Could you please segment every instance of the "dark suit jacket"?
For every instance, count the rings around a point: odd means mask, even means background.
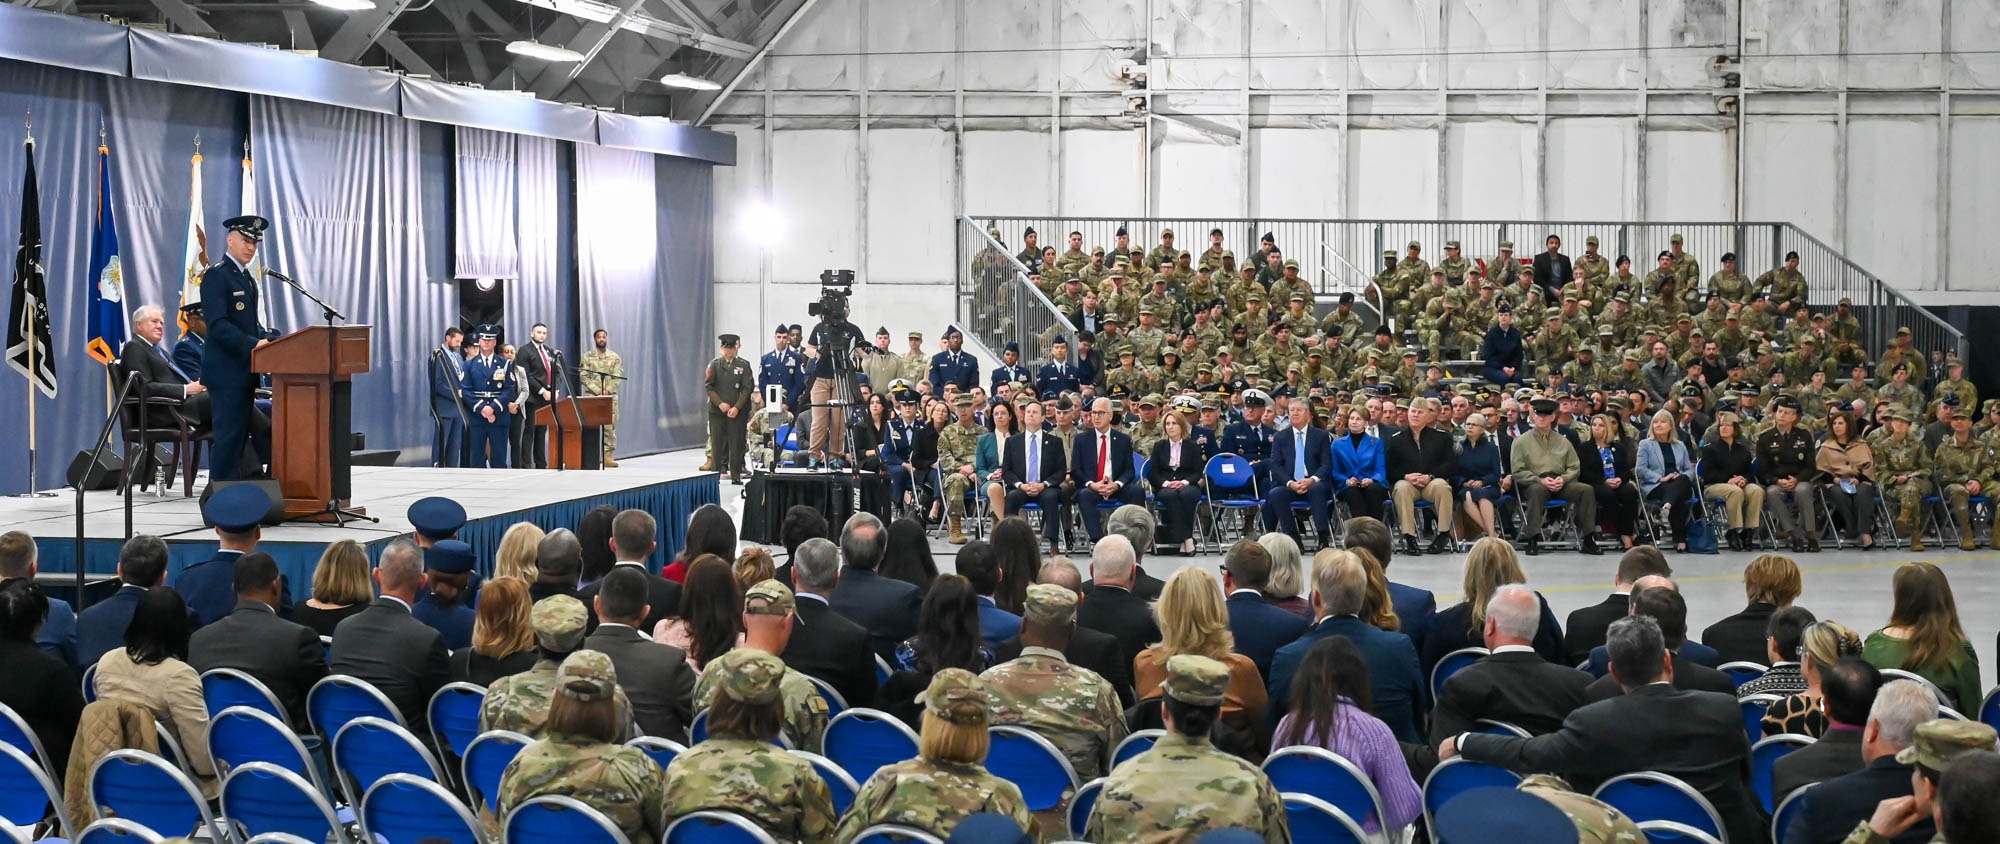
[[[882,577],[876,571],[848,566],[842,568],[838,582],[828,601],[833,610],[869,631],[874,653],[893,666],[896,646],[914,634],[921,609],[922,598],[915,586],[897,579]]]
[[[1086,591],[1077,612],[1078,627],[1086,627],[1109,634],[1117,640],[1122,660],[1129,665],[1139,652],[1160,641],[1162,637],[1148,604],[1132,591],[1117,586],[1093,584]]]
[[[1430,623],[1437,612],[1435,595],[1431,591],[1390,581],[1389,586],[1392,607],[1399,619],[1399,631],[1411,639],[1413,646],[1422,649]]]
[[[1206,457],[1203,448],[1191,440],[1182,441],[1180,464],[1171,463],[1171,443],[1164,438],[1155,443],[1149,456],[1148,479],[1156,489],[1168,481],[1181,480],[1198,487],[1203,479]]]
[[[1703,630],[1700,642],[1716,651],[1721,662],[1746,661],[1768,665],[1767,632],[1770,619],[1777,609],[1774,604],[1752,603],[1745,610],[1716,622]]]
[[[1415,434],[1406,431],[1391,438],[1385,443],[1387,480],[1391,486],[1406,474],[1413,473],[1427,474],[1450,482],[1457,474],[1457,461],[1451,435],[1443,431],[1428,427]]]
[[[524,373],[526,378],[520,397],[523,403],[539,406],[546,403],[539,394],[542,389],[553,389],[549,371],[554,367],[553,350],[542,344],[530,341],[518,346],[515,363]],[[543,354],[548,356],[545,361]]]
[[[1305,462],[1308,475],[1331,483],[1334,476],[1331,436],[1323,429],[1308,427],[1306,431],[1306,445]],[[1300,479],[1293,476],[1295,460],[1294,456],[1296,437],[1291,426],[1284,426],[1274,435],[1272,443],[1271,472],[1273,484],[1283,484]]]
[[[1719,656],[1713,649],[1694,641],[1684,640],[1680,647],[1675,650],[1677,656],[1696,665],[1713,668],[1721,664]],[[1584,670],[1596,677],[1607,677],[1609,661],[1608,652],[1604,645],[1599,645],[1591,650]],[[1676,666],[1677,670],[1680,663],[1677,659]]]
[[[1290,687],[1295,673],[1306,652],[1319,640],[1333,636],[1345,636],[1355,644],[1369,667],[1375,715],[1387,724],[1400,741],[1415,742],[1423,741],[1417,727],[1427,702],[1427,684],[1421,673],[1415,648],[1405,634],[1376,629],[1354,616],[1323,618],[1292,643],[1280,648],[1274,656],[1270,681],[1271,724],[1275,724],[1290,707]]]
[[[428,373],[430,385],[430,407],[440,419],[460,419],[459,403],[462,378],[457,366],[462,365],[463,358],[457,351],[442,350],[454,360],[441,364],[434,355],[428,359]],[[441,350],[442,346],[431,349],[433,353]]]
[[[1693,661],[1680,652],[1673,656],[1673,688],[1685,691],[1707,691],[1735,696],[1735,682],[1727,674]],[[1585,692],[1589,701],[1594,702],[1624,695],[1623,689],[1611,674],[1607,673],[1591,683]]]
[[[1586,704],[1585,689],[1592,679],[1579,670],[1547,662],[1540,654],[1516,651],[1490,655],[1452,675],[1438,695],[1431,722],[1431,745],[1440,744],[1445,738],[1478,729],[1477,720],[1486,719],[1508,722],[1539,736],[1556,731],[1573,711]]]
[[[37,643],[41,650],[60,659],[73,671],[79,671],[77,614],[65,600],[48,597],[49,615],[37,637]]]
[[[827,601],[808,594],[800,594],[796,600],[796,625],[781,657],[790,668],[828,683],[852,707],[869,707],[875,704],[877,684],[874,653],[869,630],[833,610]]]
[[[1044,432],[1039,439],[1041,456],[1038,468],[1041,477],[1027,477],[1026,436],[1014,436],[1007,439],[1001,461],[1004,489],[1011,491],[1023,482],[1036,481],[1051,485],[1060,485],[1068,469],[1065,453],[1061,441],[1057,436]]]
[[[1604,645],[1609,624],[1630,614],[1630,593],[1614,593],[1598,604],[1578,609],[1570,614],[1564,627],[1565,634],[1564,665],[1574,666],[1584,663],[1590,658],[1593,649]]]
[[[1779,758],[1774,764],[1773,796],[1775,805],[1798,788],[1836,778],[1861,770],[1865,765],[1862,753],[1863,730],[1858,728],[1829,729],[1817,742]]]
[[[0,641],[0,676],[7,680],[0,683],[0,703],[14,710],[36,734],[49,758],[50,767],[58,772],[65,770],[81,712],[85,705],[77,676],[57,658],[26,642]]]
[[[644,735],[663,737],[678,742],[685,742],[692,717],[692,695],[696,675],[688,663],[686,652],[674,646],[650,641],[633,628],[620,624],[602,624],[586,638],[583,647],[605,653],[613,662],[621,688],[631,702],[634,717]]]
[[[648,564],[641,562],[625,562],[619,564],[635,566],[646,574],[648,587],[647,594],[648,612],[642,627],[649,632],[662,620],[678,615],[682,588],[680,584],[668,580],[651,570]],[[579,590],[578,597],[589,607],[594,618],[594,600],[600,588],[601,580]]]
[[[265,685],[277,698],[295,728],[304,729],[308,723],[304,700],[312,685],[329,674],[319,637],[311,628],[280,618],[269,606],[257,601],[239,600],[232,613],[194,632],[189,645],[189,663],[198,673],[224,667],[245,672]]]
[[[1853,831],[1857,824],[1871,817],[1880,800],[1912,795],[1912,766],[1898,763],[1892,755],[1878,758],[1864,768],[1820,783],[1807,793],[1785,836],[1785,844],[1837,844]],[[1926,817],[1892,840],[1896,844],[1924,844],[1931,841],[1936,832],[1932,818]]]
[[[106,652],[124,646],[124,636],[138,604],[146,592],[145,588],[125,584],[105,600],[90,605],[80,613],[77,622],[78,635],[77,658],[80,666],[94,665]]]
[[[1239,590],[1227,597],[1228,622],[1234,641],[1234,652],[1248,656],[1268,683],[1273,659],[1278,649],[1296,640],[1310,625],[1309,621],[1281,608],[1271,605],[1261,594],[1251,590]]]
[[[1112,684],[1116,690],[1122,707],[1129,708],[1136,702],[1133,660],[1123,656],[1117,639],[1108,633],[1078,625],[1069,644],[1063,651],[1066,659],[1076,666],[1093,671]],[[1018,635],[1001,643],[993,649],[995,666],[1018,658],[1023,647]]]
[[[1472,628],[1471,605],[1462,602],[1433,616],[1426,625],[1423,641],[1419,648],[1420,663],[1427,678],[1443,657],[1456,650],[1472,647],[1485,647],[1482,630]],[[1536,593],[1540,603],[1540,623],[1532,644],[1536,652],[1542,659],[1552,662],[1562,659],[1563,634],[1545,598]]]
[[[1476,734],[1461,737],[1460,753],[1470,759],[1497,765],[1519,773],[1553,772],[1563,776],[1578,793],[1589,793],[1614,776],[1645,770],[1675,776],[1703,794],[1720,814],[1729,841],[1756,842],[1767,839],[1767,822],[1750,787],[1749,745],[1734,696],[1677,690],[1656,683],[1635,689],[1628,694],[1574,710],[1557,732],[1530,738]]]
[[[1097,481],[1098,433],[1094,430],[1085,430],[1075,436],[1072,454],[1071,477],[1079,486]],[[1109,459],[1107,469],[1109,478],[1129,487],[1135,481],[1135,468],[1132,441],[1124,432],[1113,429],[1110,433]]]
[[[147,398],[169,398],[183,401],[179,412],[191,423],[204,424],[209,420],[209,397],[205,392],[187,396],[185,389],[190,380],[174,370],[162,353],[137,338],[127,342],[121,351],[117,365],[126,373],[138,373],[140,377],[138,388],[141,395]]]
[[[1567,254],[1559,253],[1552,255],[1545,250],[1536,254],[1533,261],[1535,282],[1544,288],[1545,294],[1557,291],[1574,278],[1571,258]],[[1561,303],[1559,298],[1548,297],[1549,302]]]
[[[410,610],[393,598],[378,597],[362,612],[341,622],[334,635],[329,659],[332,673],[352,676],[374,685],[396,706],[409,728],[421,736],[427,722],[427,707],[430,697],[449,680],[449,654],[440,633],[412,617]]]

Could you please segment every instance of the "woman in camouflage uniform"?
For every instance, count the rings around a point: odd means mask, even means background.
[[[627,720],[618,703],[615,668],[607,655],[584,649],[568,656],[558,669],[555,693],[551,699],[545,737],[523,749],[501,774],[497,804],[502,818],[528,799],[545,795],[570,796],[596,809],[616,824],[632,844],[652,844],[663,832],[661,808],[665,782],[658,766],[641,751],[614,743]]]
[[[784,721],[779,689],[787,671],[783,662],[771,654],[741,646],[708,663],[703,676],[714,675],[715,692],[708,712],[709,738],[676,757],[667,769],[663,808],[665,824],[690,813],[707,810],[729,811],[744,816],[781,841],[817,844],[830,841],[836,817],[828,787],[809,761],[775,745]]]
[[[1036,834],[1035,816],[1028,810],[1017,785],[988,773],[982,765],[988,751],[991,704],[983,682],[976,675],[959,668],[946,668],[935,675],[925,693],[916,699],[924,705],[918,757],[881,768],[863,784],[834,835],[835,844],[844,844],[875,824],[895,824],[917,828],[940,837],[949,837],[959,822],[971,814],[992,813],[1009,817],[1031,836]]]

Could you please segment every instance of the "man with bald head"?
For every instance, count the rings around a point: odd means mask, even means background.
[[[1075,615],[1078,626],[1109,634],[1119,642],[1121,657],[1128,664],[1144,649],[1160,641],[1162,637],[1149,604],[1132,591],[1137,572],[1137,554],[1130,540],[1120,534],[1107,534],[1094,545],[1090,565],[1091,582]]]
[[[380,595],[363,611],[342,621],[335,630],[329,661],[332,673],[352,676],[370,683],[389,698],[413,733],[423,734],[428,700],[449,680],[448,650],[439,631],[415,619],[410,611],[427,583],[422,551],[407,539],[397,539],[384,549],[373,575]]]
[[[565,595],[576,598],[583,604],[589,617],[588,629],[594,631],[597,623],[592,596],[585,596],[579,589],[583,562],[581,541],[575,533],[565,528],[558,528],[547,533],[537,547],[537,580],[529,586],[531,600],[536,602],[555,595]]]

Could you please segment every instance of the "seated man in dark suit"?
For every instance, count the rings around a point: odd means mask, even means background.
[[[1921,684],[1901,679],[1882,684],[1869,710],[1860,745],[1863,768],[1819,782],[1806,791],[1784,838],[1785,844],[1837,844],[1855,830],[1857,824],[1869,819],[1880,801],[1912,796],[1914,765],[1900,756],[1910,750],[1921,726],[1937,718],[1937,698]],[[1935,830],[1927,818],[1917,821],[1909,828],[1889,838],[1897,844],[1920,844],[1931,841]]]
[[[1392,607],[1400,622],[1399,631],[1408,636],[1421,653],[1425,631],[1432,616],[1436,615],[1436,601],[1434,593],[1428,590],[1392,581],[1388,583]],[[1393,555],[1390,531],[1384,522],[1371,517],[1364,516],[1348,519],[1343,526],[1342,547],[1365,549],[1374,555],[1386,575]]]
[[[1773,791],[1774,806],[1799,788],[1843,776],[1862,769],[1867,763],[1864,755],[1865,737],[1871,727],[1869,715],[1882,682],[1880,671],[1860,657],[1850,656],[1819,670],[1822,698],[1829,723],[1825,732],[1812,744],[1779,758],[1774,764]]]
[[[695,674],[683,649],[649,640],[637,627],[648,611],[649,586],[645,571],[633,566],[616,566],[596,584],[595,609],[601,623],[585,640],[583,648],[606,653],[617,670],[618,686],[629,700],[642,733],[685,743],[693,714],[691,707]]]
[[[1802,592],[1802,577],[1796,563],[1787,557],[1773,554],[1757,556],[1743,571],[1743,582],[1750,603],[1743,611],[1720,620],[1704,629],[1700,642],[1716,651],[1721,662],[1747,661],[1762,665],[1771,662],[1767,650],[1767,629],[1772,615],[1781,607],[1789,606]]]
[[[426,582],[421,549],[401,538],[384,549],[373,575],[381,595],[365,610],[338,624],[329,656],[331,671],[366,681],[384,694],[403,716],[404,724],[421,736],[427,723],[428,699],[449,680],[449,654],[441,635],[410,613]]]
[[[197,630],[190,639],[188,662],[198,673],[223,668],[245,672],[271,691],[295,728],[304,729],[308,724],[305,702],[308,690],[329,673],[319,637],[311,628],[285,620],[277,614],[284,588],[278,566],[268,553],[254,552],[237,557],[233,565],[236,608],[228,615]]]
[[[1988,842],[2000,840],[2000,811],[1994,809],[1994,788],[2000,785],[2000,754],[1995,753],[1996,731],[1988,724],[1942,719],[1923,724],[1916,730],[1912,746],[1898,754],[1898,758],[1915,766],[1912,795],[1884,800],[1876,805],[1871,816],[1844,840],[1858,844],[1876,844],[1899,839],[1920,824],[1929,823],[1937,830],[1931,844],[1950,842]]]
[[[1439,748],[1440,760],[1458,755],[1523,773],[1556,772],[1580,793],[1590,793],[1612,777],[1647,770],[1676,777],[1701,793],[1720,815],[1728,841],[1755,842],[1767,839],[1766,822],[1751,787],[1749,744],[1734,696],[1674,689],[1670,684],[1669,652],[1659,624],[1649,616],[1637,615],[1614,623],[1608,633],[1612,672],[1628,693],[1574,710],[1557,732],[1529,738],[1471,733],[1446,738]]]
[[[1426,701],[1425,687],[1416,651],[1406,635],[1377,629],[1357,617],[1364,604],[1369,581],[1365,565],[1353,552],[1343,552],[1316,559],[1313,569],[1314,590],[1312,600],[1317,620],[1299,639],[1279,649],[1274,656],[1270,681],[1271,714],[1268,722],[1275,724],[1290,707],[1293,677],[1308,650],[1319,640],[1342,635],[1354,643],[1368,665],[1373,699],[1372,713],[1383,721],[1400,741],[1417,742],[1422,740],[1418,727]]]
[[[1642,586],[1635,590],[1633,600],[1633,615],[1652,617],[1661,630],[1672,656],[1672,673],[1664,680],[1676,689],[1718,692],[1735,697],[1735,682],[1723,672],[1695,662],[1681,653],[1686,626],[1686,604],[1681,595],[1671,588]],[[1622,695],[1626,686],[1608,673],[1586,687],[1586,699],[1594,702]]]
[[[138,391],[144,398],[169,398],[181,401],[180,414],[195,425],[207,425],[210,418],[210,397],[198,374],[185,372],[162,346],[165,328],[162,309],[155,305],[145,305],[134,311],[132,318],[134,337],[121,349],[118,365],[125,373],[137,373],[139,377]]]
[[[139,602],[147,590],[163,584],[169,560],[169,551],[164,541],[155,536],[140,534],[126,541],[119,552],[117,575],[122,585],[112,596],[85,608],[77,617],[78,638],[77,649],[78,664],[85,666],[94,665],[108,651],[124,647],[124,636]]]
[[[879,519],[865,510],[851,516],[843,527],[839,545],[845,565],[829,598],[829,603],[834,611],[869,630],[874,653],[893,666],[896,646],[915,633],[923,601],[915,586],[897,579],[882,577],[876,571],[886,549],[886,533]]]
[[[1010,516],[1018,514],[1025,503],[1036,503],[1043,514],[1043,536],[1052,549],[1057,548],[1062,519],[1058,518],[1062,482],[1068,470],[1063,446],[1058,437],[1044,433],[1041,428],[1043,413],[1040,402],[1024,401],[1019,404],[1020,428],[1026,434],[1007,438],[1002,459],[1002,481],[1005,492],[1004,513]]]
[[[614,568],[618,566],[633,568],[645,575],[647,584],[647,611],[638,628],[649,634],[661,620],[679,615],[681,585],[666,579],[655,572],[647,560],[657,547],[657,522],[651,514],[639,509],[626,509],[618,513],[613,521],[610,545],[616,558]],[[598,582],[579,590],[579,597],[589,606],[597,593]]]
[[[978,603],[979,627],[984,646],[990,648],[1018,633],[1020,626],[1020,616],[998,607],[994,595],[1002,579],[1002,574],[992,545],[982,540],[974,540],[959,549],[955,564],[958,574],[966,579],[974,592]]]
[[[794,568],[794,555],[802,543],[813,538],[829,538],[830,529],[825,518],[816,508],[806,505],[794,505],[786,510],[780,528],[780,540],[786,554],[786,562],[776,567],[774,578],[793,586],[795,581]]]
[[[1614,577],[1613,592],[1600,603],[1572,611],[1564,624],[1565,664],[1571,666],[1581,665],[1590,658],[1592,650],[1603,645],[1606,631],[1611,623],[1630,614],[1630,594],[1640,578],[1652,575],[1671,578],[1672,571],[1663,554],[1653,545],[1640,545],[1624,552],[1620,559]]]
[[[1684,640],[1684,627],[1681,635],[1668,630],[1669,637],[1677,643],[1673,647],[1677,658],[1691,664],[1712,668],[1720,664],[1715,651],[1699,643]],[[1608,676],[1609,655],[1607,648],[1601,645],[1591,651],[1582,669],[1594,677],[1601,678]],[[1635,583],[1632,594],[1636,596],[1639,591],[1652,588],[1663,588],[1678,592],[1678,586],[1668,578],[1659,576],[1648,576]],[[1632,609],[1628,614],[1636,613],[1636,609]]]
[[[1162,637],[1150,606],[1131,591],[1136,570],[1136,555],[1129,540],[1119,534],[1107,534],[1095,544],[1090,562],[1091,584],[1078,608],[1077,625],[1109,634],[1119,642],[1121,658],[1129,663],[1144,649],[1160,641]]]
[[[1250,658],[1268,682],[1273,657],[1279,648],[1297,639],[1310,626],[1306,620],[1287,610],[1271,605],[1264,597],[1263,590],[1268,584],[1272,563],[1270,553],[1255,541],[1243,540],[1231,546],[1225,554],[1222,563],[1224,588],[1227,595],[1228,625],[1233,638],[1235,652]]]
[[[1135,474],[1134,454],[1130,436],[1112,427],[1113,415],[1111,399],[1099,398],[1090,402],[1088,421],[1092,428],[1075,436],[1072,452],[1071,478],[1077,486],[1077,506],[1089,540],[1095,542],[1104,535],[1099,503],[1116,500],[1125,504],[1144,504],[1144,491]]]
[[[1124,656],[1118,639],[1108,633],[1079,624],[1075,627],[1068,643],[1061,651],[1071,664],[1093,671],[1113,685],[1119,696],[1122,707],[1129,708],[1135,703],[1133,660]],[[1081,573],[1071,561],[1058,557],[1044,563],[1036,582],[1058,585],[1079,594],[1079,609],[1086,604],[1089,590],[1085,587]],[[993,649],[995,665],[1010,661],[1020,656],[1022,644],[1019,632]]]
[[[1271,487],[1266,496],[1265,523],[1289,535],[1303,546],[1292,505],[1296,502],[1306,502],[1309,506],[1320,547],[1330,546],[1330,506],[1333,494],[1332,438],[1325,430],[1310,426],[1311,406],[1305,402],[1293,402],[1289,412],[1290,425],[1281,429],[1272,440]]]
[[[1105,533],[1124,536],[1131,544],[1134,554],[1134,577],[1129,587],[1132,594],[1150,604],[1158,601],[1164,588],[1164,581],[1144,570],[1144,560],[1147,553],[1153,550],[1157,521],[1149,508],[1142,505],[1127,504],[1114,510],[1105,522]],[[1091,584],[1087,582],[1083,585],[1087,592]]]
[[[73,671],[81,670],[77,658],[78,638],[76,614],[67,601],[48,596],[49,613],[37,636],[37,645],[42,651],[58,658]],[[37,571],[38,548],[31,536],[21,531],[11,531],[0,535],[0,582],[15,579],[34,579]]]
[[[1591,682],[1589,675],[1570,667],[1551,664],[1534,651],[1532,643],[1540,621],[1540,601],[1532,590],[1518,583],[1500,587],[1488,602],[1483,634],[1491,654],[1453,674],[1439,691],[1430,731],[1433,746],[1457,734],[1479,729],[1478,720],[1485,719],[1510,723],[1538,736],[1557,731],[1572,712],[1585,704],[1585,689]]]
[[[830,542],[815,536],[818,542],[805,541],[792,552],[792,577],[799,583],[794,596],[797,624],[806,634],[790,636],[780,657],[792,669],[830,684],[850,707],[873,707],[878,685],[873,648],[868,630],[833,610],[828,597],[836,590],[841,574],[839,549]]]

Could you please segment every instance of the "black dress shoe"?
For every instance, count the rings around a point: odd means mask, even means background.
[[[1418,545],[1416,537],[1412,534],[1402,534],[1402,550],[1405,555],[1412,556],[1421,556],[1423,552]]]
[[[1788,546],[1791,551],[1795,553],[1804,551],[1805,543],[1801,538],[1795,536],[1789,540]]]
[[[1806,551],[1809,553],[1817,553],[1821,551],[1820,541],[1816,538],[1809,538],[1806,542]]]
[[[1452,552],[1452,540],[1448,534],[1440,533],[1434,538],[1429,547],[1428,552],[1432,554],[1444,554]]]
[[[1594,539],[1586,537],[1582,542],[1580,546],[1579,552],[1584,555],[1601,555],[1603,552]]]
[[[1535,556],[1539,554],[1539,541],[1534,539],[1524,540],[1523,547],[1524,553],[1529,556]]]
[[[1333,543],[1329,533],[1320,533],[1316,535],[1317,547],[1322,549],[1332,547]]]

